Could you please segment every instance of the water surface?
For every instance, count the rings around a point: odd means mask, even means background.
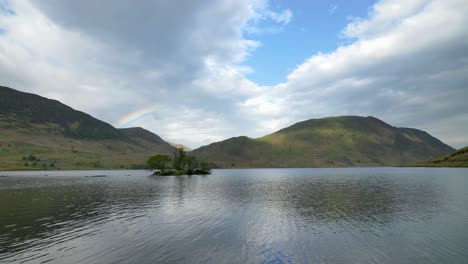
[[[151,177],[146,171],[72,171],[50,172],[0,172],[0,201],[0,263],[468,263],[468,169],[412,168],[350,168],[344,169],[279,169],[215,170],[212,175],[200,176]]]

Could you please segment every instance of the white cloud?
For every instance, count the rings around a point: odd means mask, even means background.
[[[0,6],[10,8],[16,13],[4,12],[0,13],[0,27],[4,32],[0,37],[0,76],[4,85],[56,99],[112,123],[128,113],[151,104],[159,105],[158,110],[173,109],[162,115],[154,115],[152,121],[146,119],[133,125],[141,125],[176,142],[186,142],[192,147],[204,142],[222,139],[225,135],[238,133],[237,125],[230,126],[235,114],[237,101],[259,92],[260,87],[243,77],[249,69],[239,64],[261,43],[243,37],[244,28],[259,16],[266,20],[283,25],[289,22],[291,16],[290,11],[276,13],[270,10],[266,1],[243,2],[235,0],[222,0],[211,3],[202,0],[181,3],[162,1],[141,1],[138,5],[125,1],[59,1],[51,0],[37,1],[20,0],[0,2]],[[186,123],[183,130],[169,129],[182,120]],[[215,127],[213,122],[207,125],[206,120],[210,115],[217,122]]]
[[[283,30],[285,26],[289,24],[293,18],[293,13],[290,9],[276,10],[270,8],[269,1],[263,0],[254,0],[252,5],[250,5],[250,19],[248,23],[243,27],[243,31],[250,34],[278,33]]]
[[[428,0],[408,0],[404,1],[386,0],[381,0],[373,6],[367,19],[355,18],[353,22],[349,23],[343,31],[344,36],[351,37],[361,38],[374,36],[377,34],[384,33],[393,28],[404,20],[414,15],[418,12],[422,12],[425,6],[432,2]]]
[[[234,0],[174,2],[162,1],[141,1],[138,5],[122,0],[114,1],[0,0],[0,77],[4,85],[54,98],[111,123],[125,115],[149,105],[156,105],[156,112],[132,123],[151,130],[166,139],[193,147],[238,135],[259,136],[304,119],[347,114],[374,115],[394,125],[422,128],[454,146],[468,145],[468,136],[460,131],[468,131],[466,119],[468,91],[468,30],[468,5],[462,0],[382,0],[375,4],[367,18],[356,18],[343,29],[342,36],[351,39],[351,43],[340,47],[329,53],[315,55],[307,59],[288,76],[286,82],[270,87],[262,87],[246,78],[246,74],[253,70],[242,64],[261,43],[245,37],[245,33],[265,32],[272,28],[281,29],[291,21],[293,14],[289,9],[273,10],[267,0],[238,1]]]

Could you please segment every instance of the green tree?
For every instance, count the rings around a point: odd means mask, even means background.
[[[186,152],[181,148],[177,148],[174,152],[172,160],[168,155],[156,155],[147,160],[146,164],[146,168],[157,171],[152,174],[162,176],[177,175],[210,174],[211,168],[208,163],[200,163],[195,156],[191,156],[186,154]],[[170,165],[172,161],[172,169]]]
[[[173,164],[174,169],[179,170],[183,170],[185,166],[185,159],[186,155],[185,151],[181,148],[179,148],[174,151]]]
[[[171,159],[169,156],[165,155],[156,155],[149,158],[146,163],[146,167],[151,170],[158,170],[163,171],[167,169],[168,169],[168,165],[171,163]]]
[[[212,169],[210,164],[207,162],[201,162],[200,165],[200,169],[203,174],[210,174]]]
[[[184,168],[189,175],[193,174],[194,169],[197,168],[198,163],[196,157],[187,155],[187,156],[184,157],[182,163],[183,161],[183,164]]]

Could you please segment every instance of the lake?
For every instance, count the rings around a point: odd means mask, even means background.
[[[0,263],[323,263],[468,263],[468,169],[418,168],[347,168],[343,169],[271,169],[215,170],[211,176],[178,176],[162,177],[148,176],[148,171],[88,171],[0,172]]]

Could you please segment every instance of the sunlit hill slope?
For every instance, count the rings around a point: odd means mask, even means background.
[[[202,158],[212,161],[221,167],[333,167],[356,166],[393,166],[416,161],[425,160],[452,152],[454,149],[423,131],[410,128],[400,128],[394,127],[374,117],[342,116],[303,121],[260,138],[236,137],[196,149],[193,153]]]

